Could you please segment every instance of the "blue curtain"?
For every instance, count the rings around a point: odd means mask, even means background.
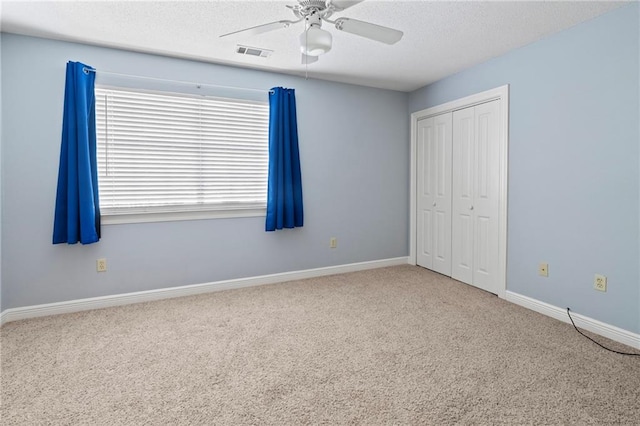
[[[97,242],[100,237],[100,215],[99,208],[96,151],[95,103],[94,87],[95,83],[95,69],[83,64],[71,61],[67,63],[61,148],[58,178],[53,237],[53,244],[63,243],[74,244],[78,242],[88,244]]]
[[[277,229],[303,227],[303,204],[296,115],[295,90],[278,87],[271,89],[269,97],[270,109],[269,136],[269,159],[266,231],[273,231]]]

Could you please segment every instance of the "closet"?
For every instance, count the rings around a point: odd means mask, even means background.
[[[428,117],[418,119],[416,129],[416,208],[416,264],[493,293],[498,293],[500,260],[500,199],[501,195],[500,134],[500,98]]]

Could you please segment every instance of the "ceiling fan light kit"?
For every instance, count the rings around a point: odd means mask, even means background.
[[[329,51],[332,46],[332,34],[316,26],[312,26],[300,35],[300,47],[303,54],[310,56],[319,56]]]
[[[403,32],[398,30],[350,18],[341,17],[333,21],[329,19],[335,12],[341,12],[350,7],[363,1],[313,0],[298,0],[298,4],[292,5],[287,5],[298,19],[294,21],[283,20],[265,24],[226,34],[219,37],[247,37],[286,27],[305,20],[305,30],[299,37],[303,64],[308,64],[317,61],[317,57],[330,51],[332,46],[332,37],[331,33],[321,28],[323,21],[334,25],[335,29],[387,44],[394,44],[402,38]]]

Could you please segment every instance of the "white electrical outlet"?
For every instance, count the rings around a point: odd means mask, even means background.
[[[597,274],[595,274],[594,281],[594,289],[599,291],[606,292],[607,284],[607,277],[603,275]]]
[[[335,237],[331,237],[330,239],[330,243],[329,247],[332,248],[337,248],[337,238]]]
[[[548,271],[549,271],[548,267],[548,263],[539,263],[538,268],[538,274],[541,276],[548,277]]]
[[[96,271],[99,272],[106,272],[107,270],[107,265],[106,258],[100,258],[102,259],[97,259],[96,264]]]

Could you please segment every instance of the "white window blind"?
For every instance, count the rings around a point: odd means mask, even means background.
[[[100,202],[102,215],[199,211],[239,211],[251,209],[264,209],[266,205],[268,159],[268,131],[269,103],[221,98],[201,97],[180,94],[134,91],[128,89],[96,88],[96,123]]]

